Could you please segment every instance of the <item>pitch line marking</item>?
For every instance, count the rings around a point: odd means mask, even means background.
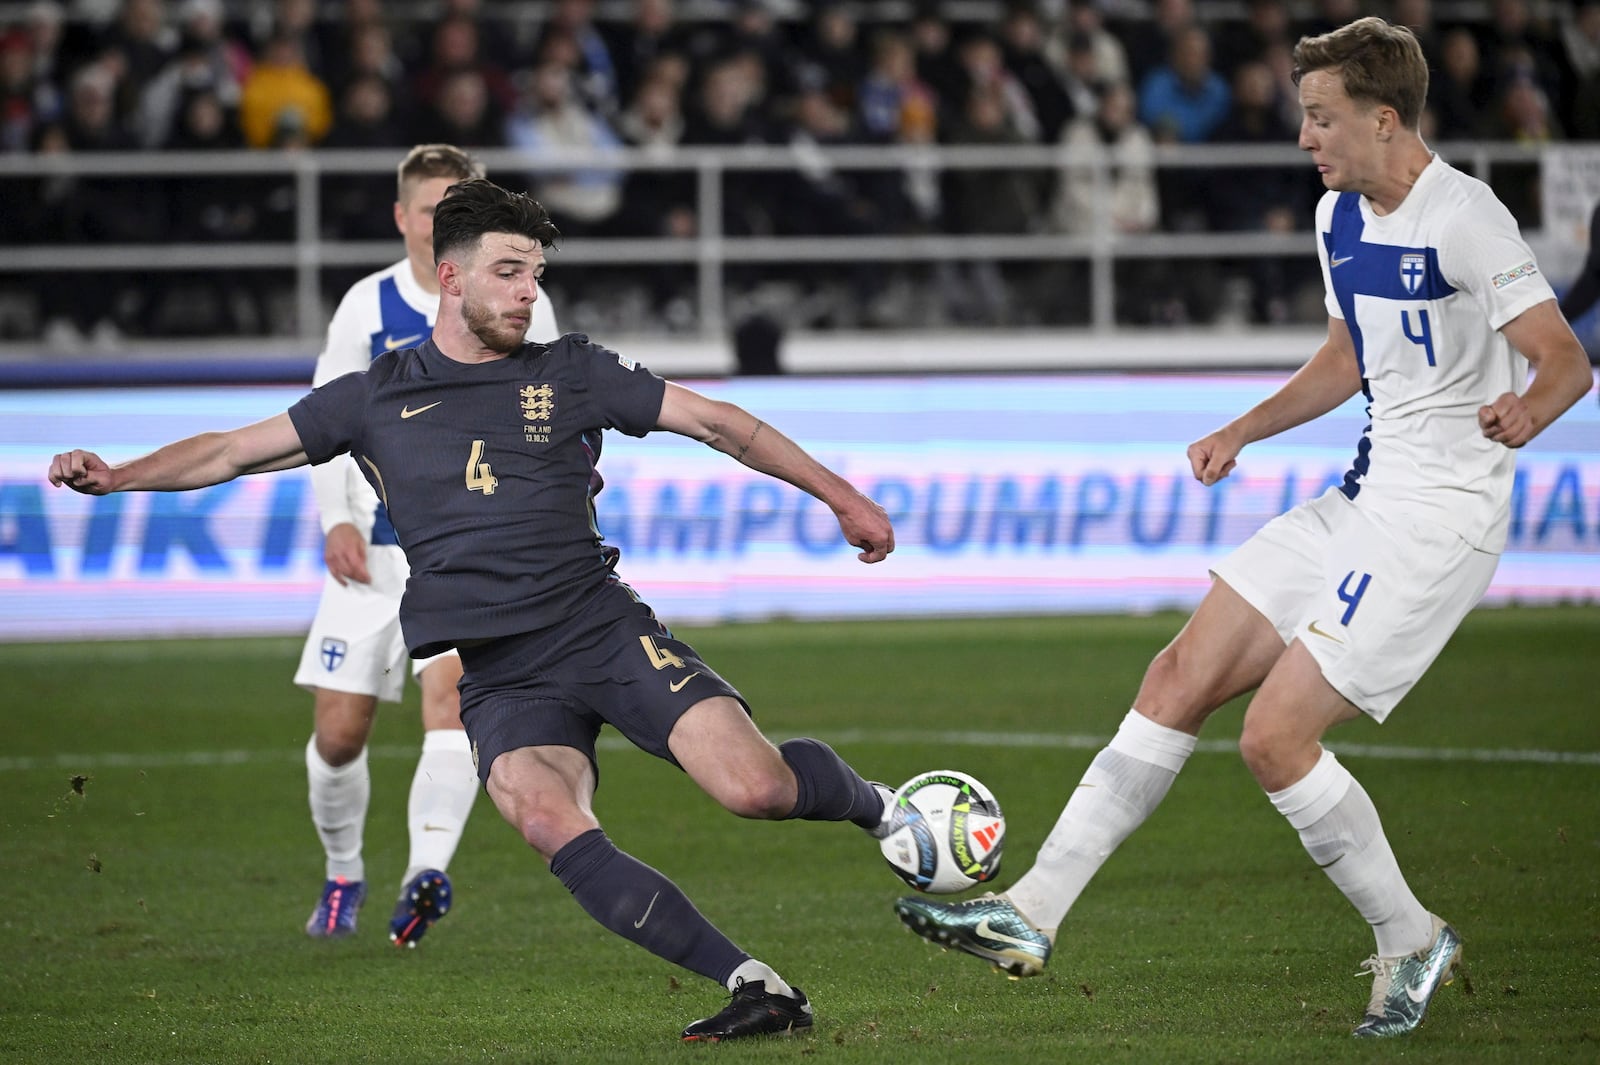
[[[201,768],[294,762],[304,759],[304,747],[298,743],[291,748],[250,750],[246,749],[138,753],[112,752],[0,757],[0,772],[18,772],[53,768],[80,771],[117,768],[158,769],[190,767]],[[1109,736],[1070,733],[888,730],[851,729],[818,736],[831,744],[895,744],[928,743],[955,747],[1044,748],[1097,751],[1109,742]],[[1403,761],[1600,766],[1600,751],[1556,751],[1539,749],[1426,747],[1336,743],[1327,746],[1340,756]],[[380,745],[369,748],[369,759],[416,759],[421,748],[411,745]],[[1199,740],[1197,753],[1237,755],[1236,740]],[[631,744],[619,737],[610,736],[599,739],[598,746],[606,750],[634,750]],[[776,743],[789,736],[772,735]]]

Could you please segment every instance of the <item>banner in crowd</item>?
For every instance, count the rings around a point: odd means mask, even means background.
[[[686,383],[752,410],[880,501],[895,520],[898,549],[885,564],[862,565],[821,503],[698,443],[663,432],[638,440],[607,432],[596,513],[607,541],[623,551],[618,571],[669,624],[743,619],[881,617],[1140,611],[1193,607],[1209,585],[1208,568],[1270,517],[1342,480],[1367,419],[1359,398],[1321,420],[1246,449],[1233,476],[1209,489],[1191,478],[1186,445],[1272,392],[1283,374],[1233,374],[764,378]],[[106,636],[299,634],[310,621],[323,576],[321,534],[306,469],[250,477],[190,493],[131,493],[92,499],[49,486],[44,477],[52,453],[78,445],[118,462],[190,433],[237,426],[281,411],[301,395],[299,388],[216,388],[10,392],[0,401],[0,640],[52,640]],[[1591,395],[1521,454],[1508,548],[1487,598],[1490,603],[1600,602],[1600,412]]]

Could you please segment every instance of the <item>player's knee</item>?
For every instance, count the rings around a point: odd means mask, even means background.
[[[734,776],[718,787],[716,797],[725,808],[739,817],[768,820],[781,819],[788,815],[795,805],[795,787],[791,773],[769,771]]]
[[[566,808],[559,809],[536,803],[523,803],[507,814],[506,818],[528,845],[548,862],[565,844],[583,832],[598,826],[592,817],[575,817],[573,810]]]
[[[1239,751],[1242,759],[1257,781],[1268,790],[1278,790],[1286,769],[1294,755],[1289,738],[1267,724],[1252,721],[1247,717],[1239,741]]]
[[[366,730],[324,725],[318,729],[315,739],[317,753],[327,765],[337,768],[353,761],[361,754],[366,744]]]
[[[1135,704],[1143,715],[1167,727],[1188,730],[1199,724],[1213,708],[1204,684],[1205,679],[1190,660],[1190,653],[1180,640],[1171,644],[1156,655],[1147,668]]]

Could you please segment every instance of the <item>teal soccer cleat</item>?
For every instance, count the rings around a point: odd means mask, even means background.
[[[1421,1024],[1431,999],[1439,987],[1451,982],[1462,951],[1461,939],[1454,930],[1440,918],[1432,916],[1434,935],[1431,946],[1415,954],[1391,958],[1371,957],[1363,963],[1361,975],[1371,973],[1374,978],[1374,987],[1364,1019],[1353,1031],[1353,1036],[1368,1038],[1392,1037],[1409,1033]]]
[[[1015,979],[1038,975],[1043,971],[1052,953],[1053,937],[1029,924],[1004,895],[986,894],[976,898],[957,902],[936,902],[920,897],[905,897],[896,901],[895,910],[903,923],[916,934],[941,946],[958,949],[986,960]]]

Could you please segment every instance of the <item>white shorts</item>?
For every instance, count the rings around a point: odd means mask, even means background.
[[[1298,638],[1314,656],[1328,682],[1352,704],[1381,722],[1431,665],[1462,620],[1484,595],[1497,566],[1500,555],[1475,549],[1454,532],[1438,524],[1403,515],[1383,515],[1357,505],[1335,488],[1273,519],[1211,571],[1272,622],[1286,644]]]
[[[314,620],[303,648],[294,683],[309,689],[324,689],[373,696],[387,702],[401,701],[406,673],[404,665],[408,657],[398,618],[400,600],[409,571],[401,548],[388,545],[369,545],[367,555],[371,584],[350,583],[343,585],[327,574]],[[425,659],[411,659],[410,673],[415,676],[439,659],[456,654],[452,651]]]

